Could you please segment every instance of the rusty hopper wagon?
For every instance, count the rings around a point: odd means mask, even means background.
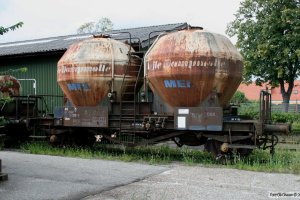
[[[55,109],[53,118],[47,118],[50,140],[54,143],[60,143],[71,138],[79,142],[93,142],[95,137],[99,142],[105,140],[130,146],[145,145],[168,140],[173,140],[178,146],[187,145],[205,145],[205,149],[217,156],[227,154],[235,150],[242,154],[248,154],[253,149],[259,147],[274,149],[276,142],[275,132],[288,132],[288,126],[272,124],[270,111],[271,105],[271,95],[266,92],[261,92],[260,109],[260,120],[245,120],[238,116],[236,107],[229,106],[229,101],[237,89],[242,80],[243,66],[243,58],[229,40],[224,36],[206,31],[199,27],[189,27],[182,30],[174,30],[160,34],[147,51],[142,51],[129,33],[125,39],[118,40],[102,35],[79,42],[70,46],[58,63],[57,70],[57,80],[67,100],[64,105]],[[27,120],[27,126],[38,123],[33,118]]]

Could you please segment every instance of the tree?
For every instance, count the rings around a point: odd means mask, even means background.
[[[85,23],[78,28],[77,31],[78,34],[89,33],[103,32],[107,31],[111,31],[113,29],[113,25],[112,21],[108,18],[102,18],[96,22],[89,22]]]
[[[299,76],[300,38],[300,0],[244,0],[241,4],[239,9],[235,15],[235,20],[229,24],[226,31],[229,36],[237,36],[237,46],[244,57],[244,62],[245,68],[244,75],[245,81],[254,80],[258,85],[264,82],[269,84],[273,87],[280,86],[285,111],[287,111],[291,94],[294,86],[294,80]],[[287,82],[288,88],[284,87]]]
[[[18,22],[18,23],[9,27],[6,27],[6,28],[2,26],[0,26],[0,35],[2,35],[8,32],[9,31],[13,31],[23,26],[23,22]]]

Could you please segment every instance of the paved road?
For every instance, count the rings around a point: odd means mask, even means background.
[[[0,200],[30,200],[59,199],[81,199],[90,195],[99,193],[104,190],[108,190],[118,186],[125,185],[168,170],[168,167],[155,166],[132,163],[128,163],[112,161],[96,160],[60,157],[56,156],[34,155],[14,152],[0,151],[0,157],[2,160],[2,171],[8,174],[9,181],[0,182]]]
[[[289,174],[253,172],[240,170],[221,168],[209,168],[197,166],[186,166],[175,165],[171,169],[160,174],[149,177],[141,181],[107,191],[86,198],[83,200],[122,200],[126,199],[133,200],[202,200],[214,200],[218,199],[229,200],[250,200],[283,199],[287,200],[291,199],[295,200],[300,199],[300,176]],[[293,195],[290,197],[283,197],[283,195]],[[297,197],[293,197],[295,193]]]
[[[184,166],[176,164],[165,166],[155,166],[131,163],[127,163],[111,161],[70,158],[52,156],[34,155],[12,152],[0,151],[0,157],[4,163],[3,171],[9,174],[9,181],[0,183],[0,200],[47,199],[69,199],[98,200],[138,200],[142,199],[149,200],[160,200],[187,199],[191,200],[208,199],[228,199],[232,200],[247,199],[270,199],[272,193],[274,199],[300,199],[300,176],[291,174],[265,173],[222,168],[210,168],[198,166]],[[280,195],[294,195],[294,192],[297,197],[281,198],[274,198]]]

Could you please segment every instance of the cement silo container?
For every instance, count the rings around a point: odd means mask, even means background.
[[[159,37],[153,44],[146,54],[145,59],[145,75],[153,92],[157,94],[167,103],[173,107],[217,106],[225,106],[231,98],[237,89],[242,79],[243,68],[242,57],[230,40],[224,36],[206,31],[201,28],[189,28],[187,29],[165,34]]]
[[[139,60],[130,53],[135,51],[130,46],[120,41],[105,37],[95,37],[77,43],[70,46],[58,63],[57,70],[57,81],[66,96],[76,106],[96,106],[107,96],[109,92],[113,92],[117,95],[115,100],[119,101],[123,92],[129,89],[128,86],[134,84],[136,80],[136,72],[139,67]],[[126,72],[126,77],[124,80],[124,75]],[[125,71],[128,66],[127,72]]]

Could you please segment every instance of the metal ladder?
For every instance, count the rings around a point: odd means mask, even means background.
[[[121,136],[126,138],[121,139],[129,145],[133,145],[135,143],[136,131],[137,114],[139,113],[139,109],[138,102],[136,96],[138,88],[139,82],[141,78],[143,66],[143,59],[138,57],[133,53],[129,51],[130,60],[129,58],[129,63],[126,67],[121,86],[120,111],[119,132]],[[132,62],[132,56],[136,56],[136,59],[140,59],[140,64],[136,65]],[[128,81],[129,79],[133,79],[135,76],[135,81]]]

